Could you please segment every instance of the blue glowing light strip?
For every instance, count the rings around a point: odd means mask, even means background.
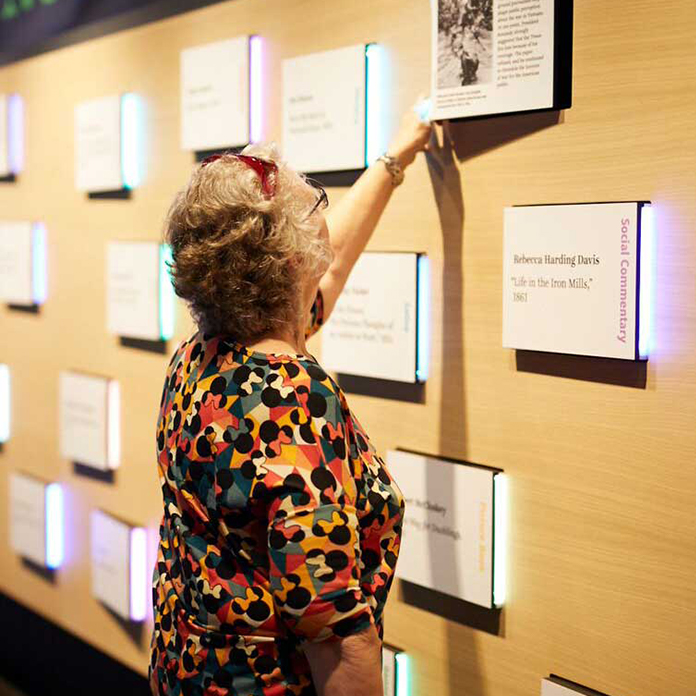
[[[129,612],[131,621],[143,621],[146,617],[148,590],[147,555],[147,534],[145,528],[132,528],[130,532],[130,557],[129,561],[130,577],[130,603]]]
[[[426,255],[419,255],[417,262],[417,352],[416,378],[418,382],[425,382],[429,375],[430,359],[430,261]]]
[[[46,240],[46,229],[44,223],[35,223],[32,227],[32,300],[35,305],[41,305],[46,301],[47,295],[47,263]]]
[[[113,469],[118,468],[120,461],[120,390],[119,383],[115,380],[109,380],[107,387],[107,455],[106,459],[108,468]]]
[[[51,483],[45,488],[46,560],[46,567],[53,569],[60,567],[64,558],[64,512],[63,493],[61,485],[57,483]]]
[[[121,165],[123,186],[127,189],[135,189],[140,183],[140,164],[139,159],[141,155],[140,131],[141,125],[141,109],[140,98],[135,93],[128,93],[121,96]]]
[[[10,429],[11,419],[10,410],[11,406],[10,379],[10,375],[9,366],[4,364],[0,364],[0,443],[4,443],[8,441],[10,437]]]
[[[640,236],[640,277],[638,354],[641,359],[647,359],[653,347],[653,325],[654,295],[655,291],[654,282],[656,271],[656,256],[655,249],[656,243],[655,212],[651,205],[643,205],[641,209]]]
[[[503,473],[494,474],[493,484],[494,502],[494,527],[493,534],[494,538],[493,559],[493,600],[494,606],[499,607],[505,604],[507,588],[507,561],[508,509],[509,504],[508,497],[508,479]]]
[[[8,156],[9,170],[11,174],[17,175],[22,171],[24,164],[24,108],[23,101],[20,95],[13,94],[8,97],[7,106],[7,118]]]
[[[263,136],[263,63],[262,40],[260,36],[252,36],[250,39],[250,48],[249,53],[250,59],[249,82],[249,117],[250,131],[249,138],[251,143],[257,143],[261,141]]]
[[[386,147],[385,132],[385,106],[384,102],[386,91],[385,79],[386,59],[384,48],[377,44],[368,44],[365,49],[366,63],[366,127],[365,166],[369,167],[374,161],[384,153]]]
[[[172,262],[172,251],[169,245],[164,244],[160,246],[159,255],[159,317],[160,323],[159,328],[161,340],[166,341],[172,338],[174,332],[175,314],[175,295],[170,272],[170,265]]]
[[[395,655],[396,689],[396,696],[410,696],[411,685],[410,662],[407,653],[400,652]]]

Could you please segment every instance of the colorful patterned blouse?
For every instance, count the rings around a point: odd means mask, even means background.
[[[374,624],[382,635],[382,617],[399,550],[403,509],[403,497],[347,404],[343,392],[312,357],[254,352],[234,342],[197,333],[180,345],[170,362],[163,392],[157,432],[158,466],[164,501],[158,556],[153,582],[155,622],[151,646],[150,680],[154,694],[177,696],[310,696],[315,693],[307,660],[300,647],[306,642],[347,636]],[[308,335],[322,324],[322,294],[317,295]]]

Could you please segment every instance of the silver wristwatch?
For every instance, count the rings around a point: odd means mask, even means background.
[[[392,156],[385,153],[376,160],[384,162],[386,168],[392,178],[392,183],[394,187],[400,186],[404,179],[404,172],[402,167],[399,163],[397,159]]]

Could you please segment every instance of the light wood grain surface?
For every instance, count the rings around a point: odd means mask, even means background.
[[[450,622],[391,598],[387,613],[387,639],[412,655],[414,695],[527,696],[539,693],[540,679],[552,672],[616,696],[691,696],[696,685],[696,287],[696,63],[693,59],[696,7],[692,0],[577,0],[574,105],[558,119],[534,115],[454,125],[450,133],[453,145],[428,166],[423,158],[407,174],[369,248],[429,252],[433,263],[433,367],[422,404],[350,395],[350,403],[381,451],[399,446],[503,468],[510,475],[511,513],[509,599],[498,636]],[[49,234],[49,300],[38,316],[0,309],[0,361],[10,364],[13,377],[13,437],[0,454],[0,500],[6,501],[9,471],[22,470],[65,483],[68,553],[54,585],[33,574],[8,550],[7,513],[0,520],[0,589],[135,669],[146,672],[149,623],[135,639],[90,595],[88,519],[95,506],[155,530],[162,506],[156,478],[154,426],[167,358],[122,347],[106,332],[104,277],[106,244],[110,240],[158,240],[166,207],[191,170],[193,156],[179,149],[179,51],[186,47],[249,32],[266,38],[266,137],[280,140],[280,62],[283,58],[368,41],[382,42],[390,54],[393,88],[387,99],[395,117],[428,89],[430,56],[428,1],[235,0],[0,68],[0,92],[21,91],[27,111],[27,163],[17,185],[0,185],[0,218],[44,220]],[[644,389],[578,378],[612,366],[568,362],[550,355],[545,365],[558,375],[519,370],[514,352],[501,349],[502,210],[507,204],[652,199],[659,224],[657,338]],[[147,104],[147,177],[130,201],[88,201],[73,186],[73,108],[80,101],[122,91],[138,91]],[[122,385],[123,458],[114,486],[76,476],[58,452],[57,374],[67,368],[117,376]],[[177,338],[185,336],[192,325],[180,306]]]

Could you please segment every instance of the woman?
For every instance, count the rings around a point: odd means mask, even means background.
[[[327,222],[322,212],[327,195],[275,158],[274,150],[250,146],[243,155],[216,155],[203,162],[172,206],[165,231],[173,253],[172,276],[177,293],[188,302],[200,330],[179,345],[168,367],[157,429],[158,464],[165,505],[153,591],[155,615],[150,672],[151,688],[156,695],[247,696],[342,695],[381,696],[382,615],[398,553],[404,502],[338,386],[306,351],[305,338],[318,330],[331,311],[352,268],[374,230],[394,188],[430,136],[430,127],[408,114],[386,159],[373,164],[350,190]]]

